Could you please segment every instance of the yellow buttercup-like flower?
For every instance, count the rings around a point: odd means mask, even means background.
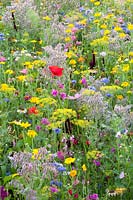
[[[70,176],[73,177],[75,177],[77,175],[77,171],[75,170],[71,170],[70,172]]]
[[[35,138],[33,137],[37,136],[37,132],[33,130],[28,130],[27,135],[31,138]]]
[[[68,157],[70,158],[66,158],[64,163],[70,165],[68,164],[74,163],[75,159],[76,158]]]

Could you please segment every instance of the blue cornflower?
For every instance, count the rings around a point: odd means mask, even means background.
[[[5,35],[2,33],[0,33],[0,41],[6,40],[5,39]]]
[[[57,135],[58,134],[61,132],[61,129],[57,128],[55,128],[54,131]]]
[[[66,171],[66,168],[62,166],[60,166],[56,169],[60,172],[62,172]]]
[[[78,81],[75,80],[70,81],[73,83],[71,84],[74,84]]]
[[[101,81],[103,83],[108,84],[109,83],[109,79],[105,77],[106,78],[102,78]]]

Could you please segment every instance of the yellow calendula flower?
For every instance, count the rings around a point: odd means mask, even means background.
[[[75,162],[75,158],[69,157],[70,158],[66,158],[64,163],[69,165],[70,164]]]
[[[125,188],[116,188],[115,191],[117,195],[123,194],[127,189]]]
[[[68,28],[73,28],[74,26],[74,24],[68,24]]]
[[[123,95],[118,95],[116,96],[118,100],[122,100],[123,99]]]
[[[22,126],[20,127],[27,128],[31,126],[31,124],[27,122],[23,122],[18,125]]]
[[[39,104],[40,102],[40,98],[36,97],[32,97],[29,101],[32,103]]]
[[[100,1],[98,1],[94,3],[95,6],[99,6],[100,5]]]
[[[120,33],[119,36],[121,38],[125,38],[126,36],[126,34],[124,33]]]
[[[101,15],[101,13],[100,12],[96,12],[94,15],[94,17],[100,17]]]
[[[133,30],[133,24],[128,24],[128,27],[127,25],[128,30]]]
[[[71,38],[70,37],[66,37],[65,40],[65,42],[70,42],[71,40]]]
[[[50,21],[52,19],[48,16],[46,16],[42,18],[44,19],[42,20]]]
[[[37,136],[37,132],[33,130],[28,130],[27,135],[31,138],[35,138],[33,137]]]
[[[124,64],[126,65],[123,65],[122,71],[124,72],[128,72],[130,68],[129,64]]]
[[[85,171],[87,171],[87,168],[85,164],[82,165],[82,170]]]
[[[8,69],[8,70],[5,71],[5,74],[13,74],[14,73],[13,70]]]
[[[21,75],[17,77],[18,81],[23,81],[21,82],[26,81],[26,76],[25,75]]]
[[[133,57],[133,51],[131,53],[130,51],[128,55]]]
[[[75,170],[71,170],[70,172],[70,176],[73,177],[75,177],[77,175],[77,171]]]
[[[128,87],[130,84],[128,82],[124,82],[120,85],[123,87]]]
[[[105,24],[103,24],[99,27],[102,29],[106,29],[107,27],[107,25]]]
[[[77,62],[73,59],[72,58],[69,62],[70,65],[75,65],[76,63]]]
[[[118,32],[122,31],[122,28],[119,26],[117,26],[113,29]]]

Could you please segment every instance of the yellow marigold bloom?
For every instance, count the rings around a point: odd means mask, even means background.
[[[130,68],[129,64],[124,64],[126,65],[123,65],[122,71],[124,72],[128,72]]]
[[[99,27],[102,29],[106,29],[107,27],[107,25],[105,24],[103,24]]]
[[[104,35],[106,35],[110,34],[110,30],[106,29],[105,31],[104,29]]]
[[[82,57],[79,57],[78,62],[84,62],[85,58],[84,60],[84,57],[80,56]]]
[[[132,64],[133,64],[133,59],[131,59],[129,63]]]
[[[39,149],[33,149],[32,152],[34,155],[38,155]]]
[[[85,164],[82,165],[82,170],[85,171],[87,171],[87,168]]]
[[[128,30],[133,30],[133,24],[128,24],[128,27],[127,25]]]
[[[64,163],[70,165],[68,164],[74,163],[75,159],[76,158],[68,157],[70,158],[66,158]]]
[[[119,72],[118,67],[119,66],[115,66],[114,68],[113,66],[111,73],[114,74]]]
[[[22,126],[20,127],[27,128],[31,126],[31,124],[27,122],[23,122],[18,125]]]
[[[66,37],[65,40],[65,42],[67,42],[71,41],[71,38],[70,37]]]
[[[17,77],[18,81],[22,81],[22,82],[26,80],[26,76],[25,75],[21,75]]]
[[[121,38],[125,38],[126,36],[126,34],[124,33],[120,33],[119,36]]]
[[[70,172],[70,176],[73,177],[75,177],[77,175],[77,171],[75,170],[71,170]]]
[[[37,97],[32,97],[29,101],[32,103],[39,104],[40,103],[40,99]]]
[[[132,56],[133,58],[133,52],[129,52],[129,56]]]
[[[69,62],[70,65],[75,65],[76,63],[77,62],[73,59],[72,58]]]
[[[120,195],[118,194],[122,194],[128,189],[124,188],[116,188],[115,190],[116,194]]]
[[[120,85],[123,87],[128,87],[130,84],[128,82],[124,82]]]
[[[37,136],[37,132],[33,130],[28,130],[27,135],[31,138],[35,138],[33,137]]]
[[[95,6],[99,6],[100,5],[100,1],[98,1],[94,3]]]
[[[68,24],[69,29],[70,28],[73,28],[74,26],[74,24]]]
[[[117,95],[117,99],[120,100],[124,99],[123,98],[123,95]]]
[[[49,21],[52,19],[48,16],[46,16],[42,18],[45,19],[43,20]]]
[[[13,70],[8,69],[8,70],[5,71],[5,74],[13,74],[14,73]]]
[[[118,32],[123,30],[122,29],[120,26],[119,26],[117,26],[113,29]]]
[[[94,15],[94,17],[100,17],[101,15],[101,13],[100,12],[96,12]]]

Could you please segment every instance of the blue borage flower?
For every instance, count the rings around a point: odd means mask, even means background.
[[[5,40],[5,36],[4,33],[0,33],[0,41],[1,41]]]
[[[62,131],[60,130],[62,129],[57,128],[53,129],[54,131],[54,133],[58,134]]]
[[[51,181],[50,182],[50,186],[55,185],[59,187],[63,186],[62,185],[62,182],[53,180]]]
[[[53,166],[57,168],[56,169],[60,172],[62,172],[66,171],[66,169],[61,163],[54,162],[56,163],[52,163]]]

